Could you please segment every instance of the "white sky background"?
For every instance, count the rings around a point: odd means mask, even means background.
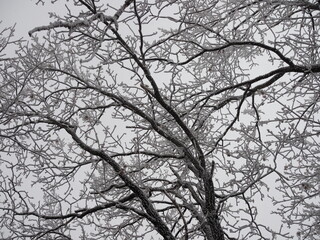
[[[57,6],[51,4],[50,2],[44,6],[41,4],[36,5],[37,0],[0,0],[0,14],[1,28],[12,26],[16,23],[16,30],[15,37],[24,37],[27,41],[28,37],[28,31],[35,27],[40,25],[44,25],[50,21],[47,11],[53,11]]]
[[[37,0],[0,0],[0,21],[3,21],[0,25],[0,30],[6,27],[10,27],[16,24],[16,30],[14,38],[16,39],[22,37],[26,40],[30,40],[30,37],[28,36],[28,32],[35,27],[49,24],[49,23],[54,20],[49,18],[48,12],[56,12],[58,9],[61,16],[65,11],[64,5],[66,1],[60,1],[60,3],[52,4],[50,0],[46,0],[47,3],[44,5],[40,4],[36,5]],[[259,216],[264,216],[266,221],[268,225],[274,227],[280,224],[275,217],[271,217],[263,214]],[[269,203],[260,203],[265,206],[260,209],[260,213],[265,211],[268,212],[270,207]],[[262,68],[265,68],[265,65],[262,65]],[[120,0],[113,0],[118,1]]]

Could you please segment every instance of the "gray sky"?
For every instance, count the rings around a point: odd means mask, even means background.
[[[2,23],[0,26],[0,30],[6,27],[13,26],[16,22],[16,31],[15,36],[20,37],[22,36],[28,39],[28,31],[37,26],[45,25],[52,21],[49,17],[47,12],[54,11],[59,7],[58,4],[52,5],[51,1],[47,1],[48,3],[44,5],[40,4],[36,5],[37,0],[0,0],[0,20]]]

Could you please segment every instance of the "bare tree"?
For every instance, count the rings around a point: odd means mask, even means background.
[[[1,151],[0,208],[1,239],[206,239],[210,240],[243,239],[319,239],[320,229],[319,183],[320,179],[320,120],[320,82],[319,78],[320,6],[319,1],[267,0],[204,0],[200,1],[182,0],[130,0],[116,1],[78,0],[66,2],[69,12],[65,17],[51,12],[53,21],[30,31],[30,42],[18,44],[13,57],[1,56],[1,81],[0,98],[1,104],[0,147]],[[1,52],[10,42],[11,34],[2,33]],[[279,219],[279,226],[272,226],[268,223]]]

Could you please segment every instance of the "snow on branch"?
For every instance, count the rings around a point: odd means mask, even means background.
[[[118,25],[117,22],[114,17],[109,16],[105,15],[102,13],[98,13],[94,15],[89,19],[87,20],[79,20],[71,22],[69,22],[57,21],[45,26],[40,26],[33,29],[28,32],[29,36],[31,37],[33,33],[41,31],[54,29],[57,28],[66,28],[70,30],[71,30],[82,27],[89,27],[92,21],[99,19],[103,22],[107,24],[115,23],[115,28],[118,29]]]

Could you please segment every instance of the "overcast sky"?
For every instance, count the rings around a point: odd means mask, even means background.
[[[3,29],[4,27],[13,26],[16,22],[16,32],[15,36],[18,37],[25,36],[23,37],[28,38],[28,31],[37,26],[45,25],[51,21],[48,15],[47,11],[55,11],[58,6],[56,5],[58,4],[52,5],[49,0],[45,0],[49,3],[44,5],[40,4],[36,5],[37,0],[0,0],[0,20],[3,23],[0,25],[0,29]]]

